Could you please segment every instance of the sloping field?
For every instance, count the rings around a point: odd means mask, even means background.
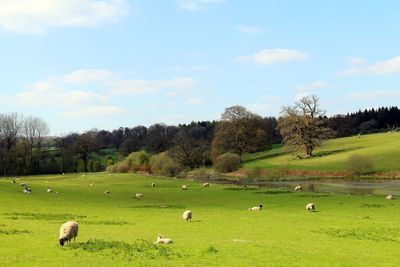
[[[341,171],[345,169],[347,158],[352,154],[358,154],[367,155],[373,162],[375,172],[390,171],[400,171],[400,133],[396,132],[394,133],[386,133],[363,135],[359,137],[348,137],[329,140],[324,142],[321,148],[317,149],[314,153],[314,157],[309,159],[299,159],[295,158],[281,147],[276,147],[269,151],[252,154],[245,156],[244,168],[260,167],[270,169],[275,169],[285,167],[294,170],[312,170],[335,171]]]

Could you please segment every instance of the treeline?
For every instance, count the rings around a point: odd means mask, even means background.
[[[349,113],[345,115],[336,115],[329,118],[325,118],[326,123],[327,127],[335,131],[335,137],[344,137],[359,134],[371,133],[383,131],[392,131],[397,130],[400,125],[400,111],[398,107],[382,107],[374,110],[374,108],[362,111],[360,110],[354,113]]]
[[[122,127],[112,131],[94,129],[81,134],[73,133],[64,136],[48,137],[48,125],[40,118],[32,116],[25,117],[17,113],[5,114],[0,114],[0,169],[3,176],[73,172],[102,171],[133,152],[144,150],[151,155],[167,152],[168,156],[183,167],[191,169],[210,164],[219,156],[227,152],[232,152],[237,154],[250,153],[269,149],[273,143],[282,143],[282,137],[277,130],[278,120],[273,117],[262,118],[240,106],[226,108],[219,121],[203,121],[173,126],[160,123],[150,126]],[[341,137],[381,131],[396,130],[400,123],[400,110],[396,107],[383,107],[378,109],[371,109],[348,114],[322,118],[325,126],[333,130],[333,137]]]

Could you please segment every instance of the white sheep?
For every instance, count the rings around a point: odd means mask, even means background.
[[[314,203],[308,203],[306,206],[306,210],[311,211],[315,211],[315,207]]]
[[[75,238],[77,237],[78,233],[78,223],[74,221],[69,221],[65,223],[60,227],[60,231],[59,242],[62,247],[66,241],[68,244],[73,238],[75,243]]]
[[[48,188],[47,191],[47,193],[52,193],[53,191],[53,189],[52,188]]]
[[[169,244],[173,243],[173,240],[169,238],[163,238],[163,236],[159,234],[157,236],[157,241],[154,243],[160,243]]]
[[[106,190],[105,192],[104,190],[104,194],[110,194],[110,191]]]
[[[390,194],[386,196],[386,199],[389,200],[393,200],[396,198],[391,194]]]
[[[294,188],[295,193],[297,191],[301,191],[302,190],[302,186],[300,185],[299,185]]]
[[[251,207],[247,210],[252,211],[261,211],[263,207],[263,205],[260,205],[258,206]]]
[[[151,186],[152,187],[154,188],[155,187],[155,183],[152,183]]]
[[[190,210],[186,210],[186,212],[185,210],[182,216],[183,219],[187,222],[192,219],[192,212]]]
[[[135,196],[135,198],[139,199],[139,200],[144,197],[144,194],[142,193],[136,193]]]
[[[182,185],[182,190],[187,190],[187,186],[186,185]]]
[[[205,182],[207,183],[203,183],[202,187],[205,187],[203,188],[208,187],[209,187],[209,183]]]
[[[88,185],[90,186],[94,186],[94,184],[92,183],[90,184]]]
[[[31,194],[32,192],[32,190],[26,186],[25,187],[23,190],[23,193],[27,194]]]

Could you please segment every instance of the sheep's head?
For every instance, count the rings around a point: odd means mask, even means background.
[[[260,208],[263,208],[263,205],[259,205]]]
[[[62,237],[60,240],[59,238],[59,244],[62,246],[64,246],[65,241]]]

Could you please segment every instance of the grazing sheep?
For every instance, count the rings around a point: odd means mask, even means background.
[[[88,185],[90,186],[94,186],[94,184],[92,183],[90,184]]]
[[[32,192],[32,190],[26,186],[25,187],[23,190],[23,193],[27,194],[31,194]]]
[[[251,207],[247,210],[252,211],[261,211],[263,207],[263,205],[260,205],[258,206]]]
[[[15,184],[17,182],[14,180],[12,180],[12,183]]]
[[[157,241],[154,243],[160,243],[169,244],[173,243],[173,240],[168,238],[163,238],[163,236],[159,234],[157,236]]]
[[[185,212],[184,210],[183,216],[182,214],[183,219],[187,222],[192,219],[192,212],[190,210],[186,210]]]
[[[104,194],[110,194],[110,191],[106,190],[105,192],[104,190]]]
[[[389,200],[393,200],[396,198],[391,194],[390,194],[386,196],[386,199]]]
[[[295,193],[297,191],[301,191],[302,190],[302,186],[300,185],[299,185],[294,188]]]
[[[60,229],[59,243],[62,247],[66,241],[68,244],[72,239],[73,238],[75,243],[75,238],[77,237],[78,233],[78,223],[74,221],[68,221],[62,225]]]
[[[82,177],[85,177],[85,174],[82,174]]]
[[[187,186],[186,185],[182,185],[182,190],[187,190]]]
[[[139,200],[144,197],[144,194],[142,193],[136,193],[135,195],[135,199],[136,198]]]
[[[314,203],[308,203],[306,206],[306,210],[311,211],[315,211],[315,207]]]
[[[154,188],[155,187],[155,183],[152,183],[151,186],[152,187]]]
[[[209,187],[209,183],[205,182],[207,183],[203,183],[202,187],[205,187],[203,188],[208,187]]]
[[[53,191],[53,189],[49,188],[47,189],[47,193],[52,193]]]

